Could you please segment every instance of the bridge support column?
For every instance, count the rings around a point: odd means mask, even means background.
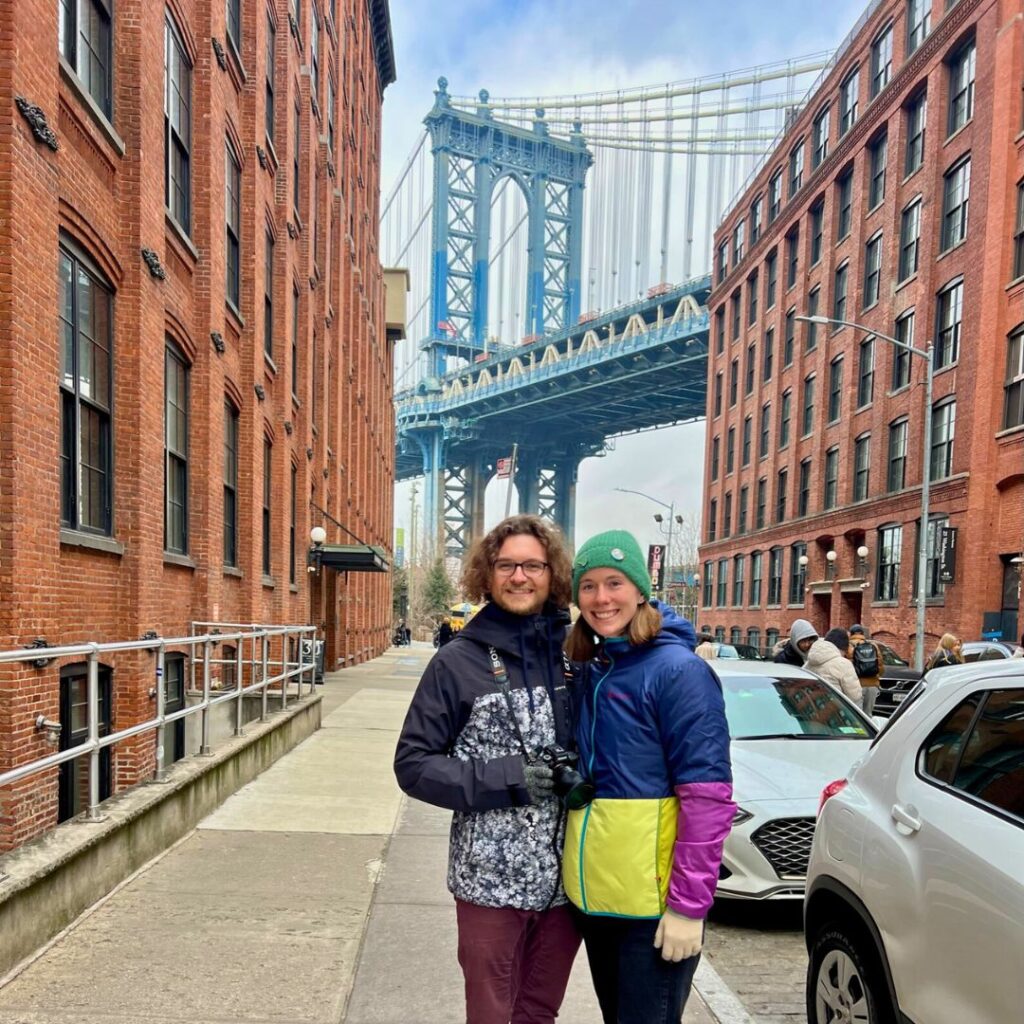
[[[426,433],[417,433],[413,435],[421,450],[424,479],[423,522],[424,553],[430,557],[440,554],[443,542],[442,529],[443,517],[442,506],[445,471],[445,448],[442,430],[434,430]]]
[[[463,465],[450,467],[445,470],[444,509],[444,554],[462,559],[473,541],[483,533],[486,484],[488,480],[488,471],[479,458],[473,457]]]
[[[536,457],[525,457],[520,455],[515,479],[515,483],[518,493],[518,512],[528,514],[539,514],[540,504],[538,483],[539,467]]]
[[[579,458],[568,458],[557,464],[554,483],[555,491],[555,521],[562,532],[570,548],[575,549],[575,539],[574,535],[576,506],[576,487],[578,476]]]

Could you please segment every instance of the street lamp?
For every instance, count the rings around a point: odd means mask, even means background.
[[[309,536],[312,546],[310,554],[310,563],[307,567],[308,571],[314,573],[320,569],[323,552],[323,545],[327,537],[326,529],[318,525],[311,528]]]
[[[615,486],[614,490],[624,493],[634,494],[645,498],[664,508],[669,510],[666,552],[667,552],[666,563],[663,568],[660,591],[662,597],[664,598],[667,588],[667,576],[671,565],[672,551],[672,539],[674,524],[682,525],[683,519],[681,515],[676,515],[674,511],[674,502],[666,503],[643,492]],[[660,528],[665,520],[661,513],[656,513],[653,518]]]
[[[934,374],[933,343],[929,339],[924,350],[855,322],[817,315],[811,316],[798,316],[794,320],[825,326],[831,325],[848,326],[890,343],[914,356],[924,359],[926,371],[925,384],[921,502],[921,523],[918,535],[918,587],[915,648],[915,668],[924,671],[924,644],[927,579],[927,539],[928,535],[931,473],[932,418],[933,378]]]

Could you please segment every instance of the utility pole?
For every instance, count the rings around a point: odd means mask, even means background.
[[[410,520],[411,524],[409,546],[409,554],[407,575],[408,618],[411,619],[415,612],[414,590],[416,577],[417,555],[417,516],[418,510],[416,501],[418,489],[418,482],[413,480],[410,497]],[[411,623],[407,623],[411,630]]]

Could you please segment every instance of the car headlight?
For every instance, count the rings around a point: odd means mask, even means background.
[[[734,816],[732,824],[735,826],[746,822],[754,817],[752,813],[743,808],[738,806]]]

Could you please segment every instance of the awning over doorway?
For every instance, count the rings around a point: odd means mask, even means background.
[[[311,561],[318,562],[322,568],[328,568],[340,572],[360,571],[367,572],[388,572],[390,568],[386,551],[380,547],[362,544],[341,545],[337,544],[324,544],[311,552]]]

